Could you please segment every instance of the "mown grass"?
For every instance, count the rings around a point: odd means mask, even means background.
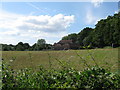
[[[82,70],[87,67],[86,66],[84,62],[91,66],[95,65],[95,62],[101,67],[108,69],[109,69],[113,72],[118,72],[118,50],[117,48],[111,49],[99,49],[83,50],[74,50],[58,51],[4,51],[2,52],[4,61],[10,64],[13,69],[16,70],[22,69],[25,68],[31,68],[35,69],[36,68],[40,65],[44,65],[48,70],[50,67],[55,69],[59,69],[60,65],[61,67],[60,63],[61,61],[66,63],[64,64],[68,65],[68,64],[72,67],[78,70]]]

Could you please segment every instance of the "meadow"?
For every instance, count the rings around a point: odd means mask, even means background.
[[[93,66],[97,64],[97,65],[106,69],[108,69],[112,71],[113,72],[118,72],[118,48],[109,48],[105,49],[98,49],[80,50],[71,50],[53,51],[3,51],[2,54],[3,61],[6,62],[11,65],[11,67],[15,70],[17,70],[27,68],[31,68],[35,69],[39,66],[41,65],[48,69],[51,68],[58,69],[60,68],[62,64],[66,64],[69,68],[69,66],[74,68],[78,70],[83,70],[87,65],[89,66]]]

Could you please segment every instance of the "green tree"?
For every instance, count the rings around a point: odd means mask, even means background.
[[[24,50],[27,51],[30,49],[30,45],[28,43],[24,43],[23,46]]]
[[[46,43],[45,39],[38,39],[37,44],[38,45],[45,45]]]
[[[23,44],[24,46],[23,42],[19,42],[16,46],[15,45],[16,51],[24,51],[24,49]]]
[[[79,33],[78,34],[77,40],[80,46],[84,46],[84,42],[86,39],[84,38],[87,38],[93,30],[92,28],[87,27],[85,28]],[[84,40],[84,41],[83,42],[83,40]]]
[[[62,38],[62,40],[72,40],[73,43],[76,43],[77,39],[77,34],[75,33],[71,34],[69,34],[69,35]]]
[[[38,39],[37,43],[33,45],[34,49],[32,50],[37,50],[37,51],[41,50],[46,49],[46,43],[45,39]]]
[[[108,16],[107,19],[103,19],[101,20],[97,23],[93,33],[93,35],[92,38],[93,36],[92,42],[95,47],[100,47],[109,46],[113,46],[117,47],[120,46],[120,20],[119,16],[120,18],[120,13],[117,13],[119,14],[115,14],[114,16]]]

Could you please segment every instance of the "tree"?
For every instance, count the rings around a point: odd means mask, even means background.
[[[24,43],[23,46],[24,50],[27,51],[30,49],[30,45],[28,43]]]
[[[37,44],[38,45],[45,45],[46,43],[45,39],[38,39]]]
[[[113,46],[118,47],[120,44],[120,20],[119,16],[120,18],[120,13],[117,14],[113,15],[115,16],[108,16],[107,19],[103,19],[101,20],[97,23],[93,33],[93,37],[92,35],[93,38],[92,41],[94,45],[94,46],[99,47],[109,46]]]
[[[22,46],[25,45],[21,42],[19,42],[15,47],[17,52],[18,51],[24,51],[24,47]]]
[[[77,40],[79,45],[82,46],[84,46],[83,40],[90,35],[90,33],[94,30],[91,28],[87,27],[85,28],[79,33],[78,34]]]
[[[77,39],[77,34],[75,33],[71,33],[73,34],[69,34],[69,35],[62,38],[62,40],[72,40],[73,43],[76,43]]]
[[[35,50],[39,51],[40,50],[46,49],[46,43],[45,39],[38,39],[37,43],[33,45],[33,49],[34,48],[33,50]]]
[[[36,42],[35,44],[33,44],[30,48],[31,51],[33,51],[37,50],[36,46]]]
[[[69,40],[69,37],[68,36],[64,36],[63,38],[62,36],[62,40]]]

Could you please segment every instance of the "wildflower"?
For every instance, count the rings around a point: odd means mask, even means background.
[[[53,79],[56,79],[54,76]]]
[[[8,75],[5,75],[5,79],[7,76]]]
[[[10,60],[10,62],[13,62],[13,60]]]
[[[71,58],[75,56],[70,56]]]
[[[78,74],[80,75],[81,73],[79,70]]]

